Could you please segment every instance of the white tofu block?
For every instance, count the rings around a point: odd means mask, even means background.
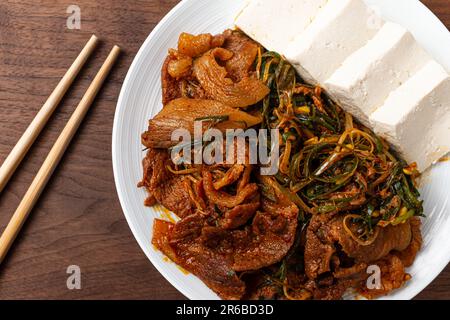
[[[450,151],[450,78],[446,71],[436,61],[430,61],[417,73],[396,90],[390,94],[384,105],[371,115],[370,120],[376,133],[386,138],[408,163],[416,162],[420,171],[424,171],[433,163]]]
[[[320,11],[316,18],[303,33],[299,34],[288,48],[286,52],[282,52],[293,65],[304,80],[312,84],[323,84],[325,80],[329,78],[348,56],[358,49],[365,45],[376,33],[384,23],[362,0],[329,0],[328,4]]]
[[[246,33],[250,37],[271,51],[275,51],[282,54],[286,51],[288,45],[295,37],[306,29],[314,19],[319,11],[329,0],[250,0],[248,4],[237,17],[235,22],[236,26]]]
[[[431,58],[420,46],[411,34],[400,25],[388,22],[382,28],[373,39],[346,59],[342,65],[325,83],[325,87],[331,96],[339,102],[345,110],[351,113],[364,124],[369,125],[369,115],[383,104],[390,93],[401,85],[427,63]]]

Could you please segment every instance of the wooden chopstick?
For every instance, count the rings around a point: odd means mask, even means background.
[[[93,34],[90,39],[56,87],[17,143],[0,168],[0,194],[35,140],[43,128],[72,83],[97,45],[99,39]]]
[[[115,45],[78,105],[76,109],[58,138],[48,155],[33,181],[14,214],[0,238],[0,263],[2,262],[34,205],[41,194],[49,179],[59,162],[96,96],[115,62],[120,52],[120,48]]]

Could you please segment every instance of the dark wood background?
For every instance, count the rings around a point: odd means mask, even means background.
[[[122,213],[114,185],[111,160],[111,135],[115,106],[124,77],[137,51],[149,33],[160,20],[178,1],[174,0],[75,0],[0,0],[0,163],[2,162],[93,32],[102,39],[101,45],[61,104],[0,198],[0,232],[7,223],[44,159],[113,44],[119,44],[125,51],[42,196],[36,206],[6,260],[0,267],[0,299],[181,299],[185,298],[163,278],[146,258],[133,237]],[[450,266],[417,298],[423,299],[450,299]],[[450,4],[448,0],[425,0],[426,4],[450,27]],[[66,286],[68,265],[80,265],[82,274],[82,290],[68,290]],[[77,4],[81,9],[81,30],[70,30],[66,28],[67,6]]]

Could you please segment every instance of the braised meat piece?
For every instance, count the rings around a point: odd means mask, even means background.
[[[410,274],[405,273],[405,267],[401,260],[396,255],[390,254],[379,260],[374,263],[376,265],[380,268],[381,281],[379,289],[373,288],[368,289],[365,280],[360,287],[360,293],[365,297],[371,299],[388,294],[393,290],[400,288],[403,284],[411,278]]]
[[[166,166],[172,163],[167,150],[149,149],[146,156],[143,161],[143,181],[139,184],[147,189],[150,198],[154,198],[159,203],[168,209],[174,212],[177,216],[182,217],[192,214],[194,210],[194,206],[191,200],[188,192],[185,187],[184,181],[185,177],[181,176],[175,175],[168,171]]]
[[[328,235],[323,230],[323,226],[329,222],[331,218],[329,215],[316,215],[311,220],[307,232],[307,238],[305,248],[305,272],[310,279],[314,279],[318,277],[318,275],[323,274],[330,271],[330,262],[332,257],[335,252],[335,248],[332,239],[328,239]]]
[[[238,109],[232,108],[218,101],[197,99],[179,98],[170,101],[153,119],[149,120],[149,126],[147,131],[142,134],[142,144],[149,148],[168,148],[179,143],[179,141],[172,141],[172,134],[178,129],[186,129],[194,138],[194,124],[196,120],[203,119],[202,126],[203,131],[211,127],[224,131],[228,129],[243,129],[257,125],[263,120],[259,115],[252,115]],[[223,115],[224,120],[214,124],[214,120]],[[207,118],[211,118],[209,122]]]
[[[253,105],[260,101],[269,94],[270,90],[263,82],[253,77],[244,77],[239,82],[235,82],[230,78],[226,68],[222,67],[221,64],[229,62],[234,55],[233,52],[223,48],[216,48],[209,51],[194,61],[193,68],[193,74],[198,81],[205,92],[210,99],[219,101],[232,107],[241,108]],[[236,69],[241,66],[233,65]]]
[[[312,293],[312,298],[316,300],[341,300],[343,296],[347,289],[357,284],[359,280],[355,279],[336,279],[329,275],[320,281],[309,281],[305,287]]]
[[[184,97],[202,99],[206,97],[203,90],[191,75],[192,69],[193,59],[213,48],[223,46],[226,37],[222,35],[213,36],[209,34],[192,35],[187,33],[182,33],[179,38],[177,50],[171,49],[162,67],[161,73],[162,89],[162,101],[164,106],[174,99]]]
[[[401,251],[394,251],[393,254],[399,257],[405,267],[410,267],[413,263],[418,252],[421,248],[422,244],[422,237],[420,227],[421,229],[421,222],[419,218],[413,218],[409,220],[411,228],[412,234],[412,239],[410,244],[405,250]]]
[[[236,195],[232,195],[228,193],[216,190],[212,179],[212,174],[207,170],[203,170],[203,184],[206,196],[209,201],[214,204],[229,208],[233,208],[243,203],[246,199],[250,198],[256,194],[258,190],[258,186],[254,183],[250,183],[241,189]]]
[[[232,300],[241,298],[245,290],[245,284],[238,277],[224,257],[219,255],[203,245],[200,242],[196,241],[204,223],[204,219],[198,215],[192,215],[185,218],[176,224],[157,219],[154,222],[152,243],[173,261],[187,270],[195,274],[220,296],[224,299],[228,299]]]
[[[361,245],[354,241],[345,231],[343,227],[343,215],[341,217],[334,219],[332,223],[332,233],[334,238],[339,244],[344,252],[351,258],[355,259],[355,261],[369,263],[384,257],[393,250],[401,251],[407,248],[411,242],[412,237],[411,228],[409,221],[395,226],[391,225],[384,227],[375,227],[379,230],[374,231],[377,236],[374,242],[369,245]]]
[[[307,233],[307,238],[305,250],[305,257],[306,273],[311,279],[315,279],[319,275],[331,270],[331,260],[337,249],[337,244],[345,254],[356,262],[369,263],[381,259],[393,250],[402,251],[408,247],[412,239],[411,227],[409,222],[395,226],[390,225],[384,228],[378,227],[378,235],[372,244],[366,245],[362,245],[353,240],[349,234],[344,230],[343,223],[344,216],[340,215],[335,217],[328,215],[316,215],[311,220]]]
[[[235,82],[239,82],[244,78],[250,76],[251,69],[255,62],[259,48],[258,44],[239,31],[228,30],[223,33],[225,39],[224,48],[232,52],[233,56],[224,64],[229,77]]]
[[[260,206],[259,200],[246,204],[242,204],[235,207],[225,212],[222,219],[220,221],[220,227],[224,229],[235,229],[247,223],[249,219],[253,217],[256,211]]]
[[[233,268],[238,271],[254,270],[271,265],[282,260],[291,247],[294,240],[297,224],[295,219],[298,212],[296,207],[283,208],[283,215],[271,214],[266,212],[257,214],[253,221],[253,233],[248,230],[244,233],[237,231],[232,234],[233,241],[239,245],[234,256],[234,261]]]
[[[246,226],[244,229],[226,230],[219,227],[208,227],[202,234],[201,241],[207,246],[213,250],[225,256],[231,263],[233,270],[238,271],[242,271],[257,270],[261,268],[269,266],[280,261],[286,254],[292,245],[295,236],[297,207],[280,207],[277,212],[270,213],[258,211],[254,216],[251,225]]]
[[[225,35],[219,35],[213,36],[210,34],[206,34],[194,35],[186,33],[182,33],[179,37],[178,44],[178,52],[186,56],[193,58],[197,57],[203,54],[213,48],[223,46],[225,39]]]

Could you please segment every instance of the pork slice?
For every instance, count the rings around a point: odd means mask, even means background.
[[[261,115],[252,115],[248,113],[228,106],[218,101],[198,99],[180,98],[171,101],[152,119],[149,122],[148,130],[142,134],[142,142],[146,147],[153,148],[167,148],[179,144],[178,140],[172,142],[172,135],[176,130],[183,129],[187,130],[190,134],[191,138],[194,138],[194,130],[195,120],[200,121],[202,132],[211,127],[213,127],[224,132],[228,129],[243,129],[257,125],[262,121]],[[214,119],[219,119],[222,117],[223,122],[215,123]]]
[[[359,282],[355,279],[334,279],[328,276],[329,282],[325,285],[320,285],[320,281],[314,281],[310,280],[306,285],[307,289],[311,292],[314,300],[341,300],[344,293],[348,289],[354,286]]]
[[[220,220],[220,224],[221,228],[226,229],[234,229],[239,227],[245,224],[253,217],[260,205],[259,198],[255,201],[248,203],[239,205],[225,212],[223,219]]]
[[[205,224],[205,218],[199,214],[193,214],[181,220],[173,227],[173,231],[169,234],[170,243],[176,254],[176,262],[189,271],[201,279],[223,299],[231,300],[240,299],[245,291],[245,283],[238,278],[231,265],[231,261],[225,256],[219,254],[205,245],[199,240],[199,236]]]
[[[237,31],[228,30],[224,32],[225,39],[224,48],[234,53],[233,54],[232,58],[226,61],[225,67],[228,73],[228,76],[235,82],[240,82],[243,78],[248,77],[257,56],[258,50],[258,44],[241,32]]]
[[[339,249],[347,256],[353,260],[355,264],[364,263],[370,263],[378,260],[384,257],[393,251],[402,251],[410,245],[412,237],[411,227],[409,222],[395,226],[379,227],[378,236],[372,244],[364,246],[358,243],[344,230],[343,223],[344,215],[341,215],[333,217],[329,215],[315,215],[311,220],[307,232],[307,238],[305,248],[305,272],[310,279],[315,279],[321,274],[331,271],[330,263],[333,256]]]
[[[169,74],[168,68],[171,61],[175,61],[177,58],[169,54],[163,64],[161,71],[162,98],[163,105],[165,105],[171,101],[182,96],[181,85],[181,81],[174,78]]]
[[[180,217],[184,217],[193,213],[195,209],[195,205],[193,204],[188,192],[185,188],[184,180],[184,176],[175,175],[166,169],[166,165],[170,165],[171,161],[167,150],[157,149],[149,149],[146,156],[143,161],[143,167],[144,175],[141,183],[147,190],[151,196],[156,199],[157,202]]]
[[[297,228],[297,221],[298,209],[295,205],[285,206],[280,206],[271,212],[261,211],[257,212],[253,219],[252,224],[243,230],[233,230],[227,235],[225,243],[231,244],[232,250],[232,266],[235,271],[244,271],[255,270],[269,266],[280,261],[284,258],[294,242]],[[216,248],[220,250],[221,246],[219,244]],[[264,199],[263,202],[268,201]]]
[[[241,230],[226,230],[219,227],[207,227],[203,229],[201,240],[202,243],[213,251],[218,253],[231,263],[231,266],[234,271],[248,271],[255,270],[272,265],[280,261],[284,258],[291,247],[294,240],[296,225],[296,221],[283,218],[279,218],[275,223],[261,220],[272,220],[272,217],[268,217],[269,214],[260,212],[255,215],[253,225]],[[264,230],[253,231],[255,225],[260,223],[265,224]],[[273,224],[271,227],[267,228],[268,224]]]
[[[412,239],[409,245],[405,250],[401,251],[396,251],[392,254],[394,254],[400,258],[405,267],[410,267],[413,263],[417,254],[417,252],[421,249],[422,243],[421,226],[421,222],[419,218],[415,217],[415,218],[410,219],[410,222],[412,234]]]
[[[331,218],[329,215],[314,215],[312,218],[307,229],[306,236],[306,240],[304,257],[305,261],[305,272],[309,279],[316,279],[319,275],[330,271],[330,262],[332,257],[336,250],[335,246],[328,230],[328,224]]]
[[[409,274],[405,273],[405,267],[400,258],[393,254],[389,254],[381,259],[373,263],[373,264],[378,266],[380,269],[381,279],[380,288],[369,288],[365,285],[367,281],[365,280],[363,285],[360,290],[360,293],[365,297],[371,299],[388,294],[393,290],[397,289],[403,286],[405,282],[411,278]]]
[[[378,235],[372,244],[365,246],[359,244],[350,237],[343,228],[343,215],[333,220],[330,230],[332,234],[332,238],[342,246],[342,250],[350,257],[355,259],[355,261],[369,263],[382,258],[394,250],[401,251],[407,248],[411,242],[412,236],[411,227],[409,221],[405,223],[394,226],[390,225],[386,227],[377,227],[379,230]]]
[[[198,234],[204,222],[203,218],[198,215],[191,215],[182,220],[177,224],[157,219],[154,222],[152,243],[168,257],[173,261],[198,277],[221,297],[224,299],[238,299],[244,294],[245,288],[245,284],[237,276],[225,259],[210,250],[198,242],[193,241]]]

